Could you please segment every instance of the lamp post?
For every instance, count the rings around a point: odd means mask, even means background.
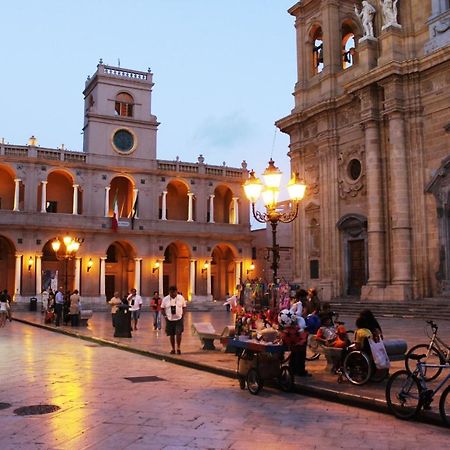
[[[304,197],[306,186],[303,182],[298,180],[297,175],[294,173],[287,186],[290,199],[293,203],[293,207],[287,211],[280,211],[277,207],[278,196],[279,196],[282,173],[275,165],[271,158],[263,175],[265,185],[256,177],[254,171],[251,171],[248,179],[244,184],[244,190],[247,197],[252,205],[252,212],[255,219],[261,223],[270,223],[272,230],[272,261],[271,268],[273,272],[272,282],[277,285],[279,262],[280,256],[277,241],[277,226],[279,222],[284,223],[289,223],[295,220],[298,214],[300,200]],[[263,212],[256,210],[255,204],[261,194],[267,211]]]
[[[79,248],[84,239],[71,236],[67,235],[63,237],[62,241],[64,245],[64,251],[60,252],[61,248],[61,242],[57,237],[52,243],[52,248],[55,253],[56,258],[60,261],[65,260],[65,290],[64,295],[66,295],[68,290],[68,264],[69,260],[74,259]]]

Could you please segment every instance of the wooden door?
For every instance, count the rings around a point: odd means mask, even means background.
[[[348,282],[348,295],[360,295],[361,291],[361,287],[365,284],[366,280],[365,265],[365,244],[363,239],[360,240],[348,241],[349,256],[348,254],[349,261],[348,266],[349,271],[348,274],[349,279]]]
[[[116,291],[115,282],[115,276],[113,275],[105,275],[105,289],[106,299],[109,300],[114,296],[114,292]],[[125,293],[122,293],[118,295],[125,295]]]

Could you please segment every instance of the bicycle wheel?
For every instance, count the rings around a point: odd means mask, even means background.
[[[287,392],[291,392],[294,384],[294,379],[292,374],[291,371],[288,366],[283,366],[280,370],[280,374],[278,378],[279,385],[282,391]]]
[[[252,368],[248,371],[246,380],[247,382],[247,388],[251,394],[256,395],[257,395],[262,388],[263,386],[262,380],[259,374],[256,369]]]
[[[401,419],[409,419],[415,417],[421,408],[422,404],[422,401],[420,397],[421,388],[417,377],[411,374],[406,370],[402,370],[394,373],[389,379],[386,388],[386,399],[389,410],[397,417]]]
[[[440,414],[443,421],[447,427],[450,427],[450,386],[448,386],[443,392],[440,399],[439,406]]]
[[[429,346],[425,344],[420,344],[413,347],[406,353],[405,358],[405,368],[409,373],[413,373],[416,368],[417,362],[425,362],[429,364],[445,364],[445,359],[441,352],[437,348],[433,346],[429,352],[428,348]],[[442,372],[442,368],[437,368],[423,367],[424,375],[424,381],[430,381],[436,379],[440,374]],[[419,356],[420,355],[427,355],[420,359],[412,359],[411,355]]]
[[[368,382],[372,374],[371,366],[371,362],[368,356],[364,352],[360,351],[352,351],[345,357],[343,365],[343,372],[347,379],[353,384],[358,385],[362,385]]]

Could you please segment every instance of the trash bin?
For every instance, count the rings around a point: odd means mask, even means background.
[[[30,300],[29,310],[32,311],[37,311],[37,298],[35,297],[31,297]]]

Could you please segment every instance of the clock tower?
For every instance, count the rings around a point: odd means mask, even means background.
[[[156,136],[158,123],[155,116],[151,114],[151,93],[153,85],[151,72],[142,72],[116,67],[107,66],[100,60],[95,74],[87,79],[84,93],[84,135],[83,146],[84,152],[104,156],[118,156],[152,160],[156,159]]]

